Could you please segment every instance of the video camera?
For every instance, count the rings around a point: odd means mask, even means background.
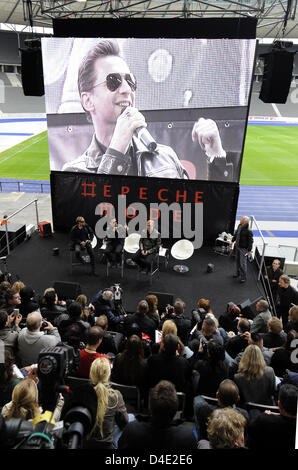
[[[13,419],[6,421],[0,416],[0,448],[29,449],[68,448],[74,449],[82,446],[83,439],[91,430],[95,423],[97,408],[97,397],[94,388],[88,384],[77,388],[72,391],[65,384],[64,379],[76,370],[77,364],[74,348],[63,343],[56,346],[44,348],[40,353],[38,359],[38,374],[40,386],[40,395],[43,414],[39,415],[31,422],[20,419]],[[63,420],[55,424],[53,418],[53,412],[56,407],[59,392],[64,394],[65,401],[62,412]]]
[[[122,300],[123,290],[118,283],[115,283],[110,289],[112,290],[114,298],[114,308],[115,314],[119,315],[123,315],[126,313],[124,308],[122,304]]]

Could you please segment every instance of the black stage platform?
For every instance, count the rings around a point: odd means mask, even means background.
[[[123,280],[119,269],[111,269],[108,279],[106,275],[106,266],[99,263],[99,248],[95,247],[98,278],[89,275],[90,265],[84,265],[74,266],[72,275],[70,267],[69,236],[64,233],[54,233],[52,237],[43,238],[36,231],[31,238],[14,249],[7,259],[9,272],[13,274],[13,281],[17,277],[27,285],[33,287],[37,293],[42,294],[45,288],[52,286],[54,281],[65,281],[80,284],[81,290],[89,299],[99,290],[110,286],[118,282],[124,290],[123,305],[128,312],[134,311],[138,302],[149,292],[173,293],[175,298],[180,296],[186,303],[186,316],[190,316],[191,311],[199,298],[203,297],[210,300],[213,311],[217,316],[223,313],[229,300],[239,304],[248,299],[252,301],[264,294],[261,283],[257,281],[257,273],[255,265],[248,263],[248,281],[244,284],[240,284],[238,280],[233,278],[234,258],[215,254],[212,247],[204,247],[195,251],[191,258],[182,263],[189,267],[189,271],[184,274],[174,271],[173,266],[181,263],[170,256],[169,264],[166,271],[162,262],[160,273],[153,278],[152,287],[148,277],[142,274],[138,281],[136,269],[125,264]],[[215,267],[214,272],[207,273],[207,263],[212,263]],[[54,247],[59,247],[59,255],[54,257],[53,252]],[[128,253],[125,258],[129,258]]]

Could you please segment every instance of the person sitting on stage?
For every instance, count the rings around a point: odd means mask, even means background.
[[[139,250],[133,255],[132,260],[139,266],[142,271],[148,274],[151,268],[151,263],[155,256],[158,252],[161,244],[161,240],[159,232],[154,228],[154,220],[147,220],[147,230],[143,230],[141,233],[141,237],[139,243]]]
[[[86,223],[84,218],[79,215],[76,219],[76,225],[71,228],[70,234],[71,242],[71,246],[75,251],[76,258],[81,262],[84,263],[84,261],[81,255],[81,250],[86,249],[90,257],[91,267],[91,274],[96,275],[95,268],[95,259],[94,252],[92,246],[92,240],[94,236],[94,233],[90,226]]]
[[[112,218],[109,222],[107,226],[107,234],[105,238],[106,247],[105,252],[106,257],[108,261],[114,268],[116,264],[120,268],[122,259],[121,258],[123,250],[124,243],[126,236],[126,227],[124,227],[120,224],[118,224],[116,218]]]

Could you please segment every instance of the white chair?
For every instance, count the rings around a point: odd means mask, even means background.
[[[134,254],[138,251],[139,247],[139,241],[141,237],[141,235],[136,233],[133,233],[129,235],[129,236],[125,238],[124,247],[124,251],[130,254]],[[130,258],[126,260],[127,265],[136,266],[136,263]]]
[[[189,258],[193,255],[194,249],[192,242],[188,240],[185,239],[177,241],[172,247],[171,250],[171,254],[175,259],[180,260],[185,260]],[[178,264],[173,267],[173,269],[178,272],[183,273],[190,271],[189,270],[189,269],[186,265]]]

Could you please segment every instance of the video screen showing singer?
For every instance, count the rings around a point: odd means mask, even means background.
[[[189,175],[172,148],[155,142],[152,137],[146,129],[147,125],[144,116],[135,107],[135,95],[137,88],[137,80],[131,72],[127,63],[120,55],[119,45],[116,40],[104,39],[98,42],[87,54],[80,65],[78,75],[78,88],[82,106],[87,115],[87,119],[93,123],[94,132],[90,145],[80,156],[64,164],[61,171],[82,172],[106,174],[188,179]],[[222,146],[221,138],[215,120],[201,118],[193,125],[192,138],[203,149],[209,162],[213,165],[226,160],[226,153]]]

